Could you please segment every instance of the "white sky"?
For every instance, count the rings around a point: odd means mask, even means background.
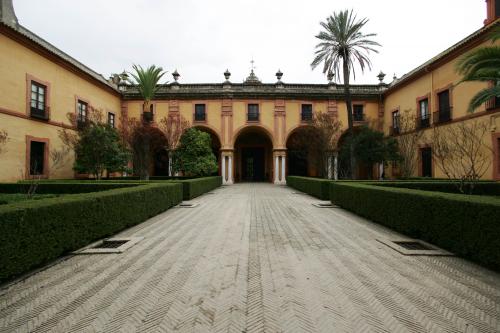
[[[110,73],[130,70],[133,63],[144,65],[155,64],[170,72],[166,79],[172,81],[170,74],[176,67],[181,75],[180,83],[222,82],[224,69],[229,68],[232,82],[242,82],[250,71],[250,60],[254,57],[257,76],[264,82],[276,82],[275,73],[279,67],[284,74],[283,81],[289,83],[326,83],[320,67],[312,72],[310,65],[317,40],[314,36],[320,31],[320,23],[335,10],[352,9],[361,17],[370,18],[364,33],[377,33],[375,40],[382,44],[379,54],[372,55],[373,70],[357,77],[357,83],[377,83],[376,76],[381,69],[387,74],[385,82],[391,81],[394,72],[399,77],[481,27],[486,14],[485,0],[308,0],[204,0],[43,0],[14,0],[14,8],[21,24],[107,78]]]

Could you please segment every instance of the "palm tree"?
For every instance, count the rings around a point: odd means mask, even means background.
[[[463,75],[462,79],[459,83],[472,81],[493,82],[493,85],[478,92],[470,101],[468,111],[472,112],[478,108],[484,103],[494,98],[500,98],[500,44],[491,46],[479,48],[467,54],[458,61],[457,66],[458,73]],[[493,43],[500,39],[500,26],[497,26],[492,32],[490,37],[492,42]]]
[[[162,67],[158,67],[152,65],[145,69],[137,65],[133,65],[134,73],[130,73],[134,80],[140,93],[144,100],[143,105],[143,114],[150,111],[151,102],[154,98],[159,88],[158,83],[165,73]],[[134,153],[134,167],[138,168],[141,180],[149,180],[149,171],[151,142],[151,129],[148,121],[143,121],[140,125],[136,126],[133,135],[135,143],[132,146]]]
[[[348,117],[348,126],[351,137],[354,135],[353,125],[352,101],[349,82],[351,71],[355,79],[355,66],[356,62],[360,66],[362,73],[366,68],[371,69],[371,62],[367,55],[372,51],[378,54],[378,51],[374,48],[381,45],[369,38],[376,36],[376,34],[364,34],[361,30],[369,20],[365,18],[358,20],[356,15],[351,11],[346,10],[338,12],[334,12],[332,16],[327,17],[326,22],[319,22],[323,29],[316,37],[322,42],[316,45],[315,57],[311,64],[312,69],[314,69],[323,62],[323,74],[332,73],[338,78],[342,70],[342,73]],[[350,151],[350,169],[351,177],[355,179],[355,172],[356,162],[354,156],[353,146],[351,144]]]

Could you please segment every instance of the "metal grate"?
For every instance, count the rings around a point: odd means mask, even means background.
[[[129,241],[127,240],[106,240],[101,243],[97,245],[94,247],[92,248],[101,249],[115,249],[123,245]]]
[[[395,244],[402,247],[407,250],[414,250],[418,251],[423,250],[434,250],[434,249],[422,243],[415,241],[394,241]]]

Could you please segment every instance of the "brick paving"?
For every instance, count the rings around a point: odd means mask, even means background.
[[[401,238],[398,234],[337,208],[318,208],[311,205],[318,200],[285,187],[268,184],[240,184],[222,188],[194,200],[201,205],[194,208],[174,208],[118,235],[145,237],[125,253],[70,256],[39,272],[0,290],[0,332],[330,332],[500,332],[500,275],[459,258],[447,257],[404,256],[376,240],[380,238]]]

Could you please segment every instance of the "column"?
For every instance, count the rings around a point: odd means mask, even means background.
[[[279,184],[279,157],[275,152],[274,160],[275,158],[274,169],[274,184]]]
[[[285,173],[286,163],[286,159],[285,152],[283,152],[281,156],[281,168],[282,172],[281,173],[281,177],[280,184],[285,185],[286,185],[286,178]]]
[[[332,179],[333,177],[333,158],[332,154],[328,154],[327,157],[327,177],[328,179]]]
[[[232,155],[228,155],[228,177],[227,184],[229,185],[233,184],[233,157]]]
[[[222,180],[223,185],[226,185],[227,183],[227,177],[225,169],[226,161],[226,155],[225,157],[224,153],[221,153],[221,175],[223,179]]]
[[[334,166],[333,164],[334,172],[334,180],[338,180],[338,153],[335,153],[334,156]]]
[[[383,179],[384,169],[384,162],[383,162],[379,164],[379,180],[383,180],[384,178]]]

